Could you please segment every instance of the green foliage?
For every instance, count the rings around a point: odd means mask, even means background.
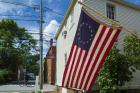
[[[140,70],[140,37],[136,36],[132,35],[134,36],[131,35],[130,36],[126,36],[125,40],[124,41],[124,53],[127,57],[131,64],[132,67],[133,65],[136,69]],[[132,70],[135,71],[135,69]]]
[[[9,75],[7,74],[11,74],[9,73],[11,72],[6,69],[0,69],[0,82],[4,83],[6,79],[5,78]]]
[[[124,55],[120,53],[118,49],[115,47],[113,47],[110,52],[103,66],[103,67],[100,72],[99,76],[97,80],[97,82],[100,87],[101,88],[100,93],[116,93],[118,90],[119,86],[125,85],[123,84],[127,81],[130,81],[132,77],[132,74],[130,70],[129,69],[130,64],[129,63]]]
[[[37,74],[38,74],[39,68],[39,64],[37,62],[39,59],[40,55],[39,54],[33,55],[27,56],[29,57],[25,59],[28,61],[24,62],[24,67],[26,67],[27,72],[31,72]]]
[[[129,81],[133,78],[132,73],[136,71],[136,69],[140,70],[140,40],[139,36],[129,35],[131,36],[126,36],[124,40],[124,46],[123,44],[124,50],[123,54],[122,55],[116,47],[114,47],[112,48],[103,66],[103,67],[100,72],[99,76],[97,80],[97,82],[101,89],[100,88],[100,93],[118,93],[119,89],[119,87],[124,85],[126,81],[127,82]]]
[[[34,56],[33,53],[36,54],[37,50],[36,52],[36,42],[31,35],[29,35],[25,28],[19,27],[15,21],[7,19],[5,19],[0,21],[0,63],[1,69],[7,69],[7,71],[11,71],[13,74],[17,74],[17,70],[19,65],[24,65],[26,61],[27,62],[29,61],[29,57],[28,59],[25,57],[30,56]],[[36,60],[32,60],[36,65]],[[35,57],[31,57],[30,60],[34,58]]]

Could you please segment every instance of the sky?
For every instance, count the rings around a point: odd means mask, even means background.
[[[39,33],[39,7],[40,3],[38,2],[41,0],[0,0],[0,19],[5,18],[15,19],[19,26],[24,27],[26,28],[35,39],[39,40],[39,34],[32,34],[35,33]],[[54,38],[56,32],[59,27],[67,9],[70,2],[70,0],[43,0],[43,18],[44,22],[43,27],[43,37],[44,35],[43,39],[46,40],[50,40],[50,38]],[[43,47],[44,47],[43,51],[43,55],[45,56],[49,47],[49,43],[45,41],[44,40]],[[137,5],[140,5],[140,0],[125,0],[131,2]],[[37,46],[39,46],[38,44]]]
[[[39,21],[38,21],[40,17],[39,16],[39,10],[40,0],[0,0],[0,19],[4,18],[15,19],[19,26],[24,27],[28,30],[35,39],[39,40],[39,34],[32,34],[35,33],[39,33]],[[43,30],[44,48],[43,52],[44,51],[43,55],[45,56],[47,52],[49,45],[49,43],[45,41],[48,40],[50,40],[50,38],[54,38],[56,32],[63,18],[69,4],[69,0],[42,0],[43,2],[43,19],[44,21],[43,26]],[[36,45],[39,46],[39,45],[40,44]]]

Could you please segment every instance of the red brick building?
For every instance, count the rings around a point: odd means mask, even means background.
[[[55,82],[55,78],[56,70],[55,72],[56,68],[55,70],[56,66],[56,47],[55,46],[51,46],[49,49],[45,59],[44,66],[44,83],[54,84]]]

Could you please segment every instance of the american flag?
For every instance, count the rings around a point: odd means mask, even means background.
[[[112,28],[105,25],[101,24],[97,22],[91,18],[82,10],[81,9],[81,13],[78,25],[75,36],[70,52],[65,69],[64,71],[62,83],[62,87],[70,88],[74,88],[83,90],[90,91],[91,90],[93,85],[103,64],[110,50],[119,34],[121,30],[116,28]]]

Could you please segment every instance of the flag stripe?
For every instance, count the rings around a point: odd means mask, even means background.
[[[76,57],[78,49],[77,45],[74,46],[76,46],[76,50],[74,54],[74,56],[72,60],[72,64],[70,70],[70,72],[68,72],[68,80],[66,84],[67,87],[69,87],[69,82],[71,74],[73,67]]]
[[[80,65],[81,64],[81,60],[83,60],[83,58],[85,53],[84,52],[86,51],[82,50],[81,48],[79,56],[78,56],[78,59],[76,63],[76,65],[74,69],[73,75],[71,76],[72,77],[72,80],[70,86],[73,87],[73,83],[75,78],[74,77],[75,77],[75,73],[76,73],[76,71],[78,71],[78,68],[77,69],[78,65]],[[82,59],[80,60],[80,59]]]
[[[68,69],[66,68],[69,68],[70,61],[73,53],[74,47],[74,45],[72,45],[69,56],[68,60],[66,64],[66,65],[63,75],[62,85],[64,88],[64,83],[66,75]]]
[[[73,60],[76,49],[76,47],[78,46],[74,45],[74,49],[72,55],[72,56],[69,62],[70,62],[69,65],[69,67],[65,69],[67,69],[66,75],[65,73],[66,76],[64,82],[64,86],[66,86],[67,87],[68,75],[70,71],[72,64],[72,60]]]
[[[73,68],[74,62],[75,61],[78,49],[77,45],[75,45],[76,47],[75,46],[76,50],[74,54],[74,56],[71,62],[73,63],[71,63],[71,67],[69,71],[68,73],[67,71],[68,75],[67,73],[68,77],[67,82],[66,81],[66,86],[69,87],[68,85],[69,85],[70,76]]]
[[[93,61],[94,60],[97,55],[97,54],[99,50],[100,46],[104,39],[106,34],[104,34],[108,31],[105,31],[110,29],[106,28],[106,26],[104,26],[99,36],[98,35],[98,40],[97,38],[96,43],[92,50],[92,52],[90,56],[90,59],[88,59],[88,62],[84,71],[84,75],[86,76],[82,77],[82,81],[80,85],[81,85],[80,88],[82,89],[83,89],[83,85],[85,84],[85,79],[87,76],[88,73],[89,75],[89,69],[91,69],[91,64],[92,66],[91,61]],[[102,37],[102,38],[101,39],[101,37]],[[100,42],[99,43],[99,41],[100,41]],[[97,47],[98,47],[98,48],[97,49]],[[81,87],[82,87],[82,88],[81,88]]]
[[[79,77],[81,77],[80,74],[81,76],[81,72],[86,58],[88,53],[86,51],[85,54],[81,64],[79,72],[78,73],[77,71],[78,75],[76,79],[76,84],[75,85],[77,89],[78,87],[77,88]]]
[[[70,86],[71,84],[72,78],[74,70],[75,69],[78,58],[81,48],[78,48],[78,52],[77,50],[75,54],[75,59],[74,59],[72,64],[73,64],[71,71],[70,75],[69,73],[69,78],[68,87],[72,87]]]
[[[90,64],[88,70],[87,68],[87,73],[85,77],[84,84],[83,82],[83,87],[81,87],[85,89],[88,82],[88,78],[92,77],[91,74],[94,69],[95,66],[97,61],[98,61],[99,58],[101,53],[103,50],[104,46],[107,42],[107,41],[113,30],[113,29],[108,28],[106,31],[105,35],[106,35],[104,39],[103,37],[100,44],[99,45],[101,46],[98,46],[98,50],[99,48],[98,53],[94,60],[92,60]]]
[[[106,44],[103,50],[101,56],[100,54],[99,60],[98,60],[96,65],[93,71],[92,72],[92,76],[91,74],[92,78],[90,78],[87,85],[86,90],[91,90],[92,88],[92,84],[93,84],[95,80],[102,65],[105,59],[111,48],[113,44],[120,32],[121,31],[115,30],[114,29]]]
[[[84,64],[81,68],[81,72],[78,73],[81,74],[77,77],[79,78],[77,88],[80,88],[80,83],[82,82],[82,78],[84,74],[85,68],[89,59],[92,52],[92,49],[96,46],[96,42],[102,34],[101,35],[102,31],[106,28],[102,25],[101,24],[96,34],[91,46],[88,52],[88,56],[86,57],[84,62],[82,63]]]
[[[95,81],[96,78],[103,63],[112,46],[120,32],[120,30],[109,27],[108,27],[97,22],[91,18],[82,10],[81,13],[78,25],[74,39],[67,62],[63,76],[62,86],[65,87],[69,88],[73,88],[80,89],[88,91],[92,89],[92,85]]]
[[[75,77],[73,83],[72,87],[78,88],[76,87],[77,83],[77,78],[78,80],[77,76],[78,78],[78,72],[80,72],[80,70],[82,63],[86,57],[87,55],[86,51],[84,50],[82,50],[82,55],[80,59],[79,64],[77,63],[78,66],[76,71],[75,69],[75,73],[76,72],[75,76],[72,77]]]

